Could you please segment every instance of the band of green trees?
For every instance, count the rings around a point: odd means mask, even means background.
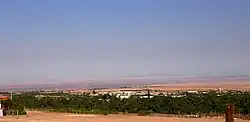
[[[50,94],[50,96],[40,97],[36,97],[40,93],[32,92],[18,95],[13,95],[12,101],[6,101],[10,109],[15,109],[20,111],[20,113],[25,113],[23,108],[36,109],[41,109],[54,111],[61,112],[86,113],[101,114],[115,114],[120,112],[127,113],[142,113],[146,114],[150,113],[173,114],[198,114],[202,115],[225,114],[226,104],[230,103],[235,106],[235,112],[244,115],[250,115],[250,93],[241,93],[243,92],[221,94],[219,95],[213,92],[206,94],[187,94],[183,97],[159,96],[155,96],[152,98],[141,98],[138,96],[132,96],[127,99],[122,99],[107,94],[105,95],[92,96],[88,95],[73,95],[60,93],[56,94]]]

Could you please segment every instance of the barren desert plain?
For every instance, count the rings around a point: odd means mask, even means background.
[[[14,116],[2,117],[0,118],[0,122],[222,122],[226,121],[222,118],[187,118],[167,117],[163,117],[145,116],[137,116],[117,115],[88,115],[80,114],[82,115],[76,114],[60,114],[54,113],[34,112],[29,112],[29,116]],[[245,120],[235,119],[235,122],[250,122],[250,120]]]
[[[148,89],[161,91],[165,91],[182,90],[196,90],[198,91],[219,89],[232,90],[250,90],[250,80],[246,81],[242,81],[224,82],[208,82],[204,83],[200,82],[189,82],[181,83],[163,84],[157,84],[149,85],[150,87],[146,89]],[[108,89],[96,90],[99,91],[105,91],[110,92],[115,91],[128,90],[126,91],[133,90],[142,90],[145,88],[118,88],[114,89],[110,88]],[[79,91],[81,91],[80,89]]]

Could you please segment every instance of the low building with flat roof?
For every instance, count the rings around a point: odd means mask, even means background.
[[[8,96],[0,96],[0,118],[2,116],[6,116],[6,106],[2,106],[2,101],[4,101],[10,99]]]

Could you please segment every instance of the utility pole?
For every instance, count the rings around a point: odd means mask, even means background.
[[[150,92],[148,88],[148,94],[147,92],[148,96],[148,100],[150,97]]]
[[[11,93],[11,102],[13,97],[12,95],[12,91]]]
[[[150,93],[149,84],[148,87],[148,99],[150,99]]]
[[[234,122],[234,108],[232,104],[227,104],[226,109],[226,114],[225,112],[226,119],[225,117],[225,122]]]

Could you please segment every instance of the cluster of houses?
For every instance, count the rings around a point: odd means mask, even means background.
[[[186,90],[178,91],[180,90],[170,91],[161,91],[145,89],[146,90],[127,90],[109,91],[105,91],[95,92],[95,94],[91,93],[89,94],[93,96],[94,96],[107,94],[115,96],[118,98],[122,99],[129,98],[132,96],[138,96],[142,98],[151,98],[155,96],[169,96],[175,98],[179,97],[183,97],[187,95],[188,94],[207,94],[212,91],[219,94],[218,95],[218,96],[223,93],[229,92],[231,90],[227,90],[220,88],[219,89],[205,90]],[[237,92],[238,91],[234,91],[232,92]]]
[[[187,95],[188,94],[206,94],[212,91],[218,93],[218,96],[222,94],[220,93],[232,92],[232,91],[220,88],[218,89],[200,90],[181,90],[163,91],[155,90],[145,88],[147,89],[111,89],[113,90],[108,89],[94,90],[93,89],[89,90],[76,90],[52,91],[47,91],[39,92],[42,94],[35,96],[38,98],[46,97],[50,94],[59,93],[73,94],[78,95],[87,94],[92,96],[96,96],[101,95],[108,94],[116,97],[122,99],[130,98],[132,96],[138,96],[142,98],[152,98],[155,96],[169,96],[174,98],[183,97]],[[61,97],[60,94],[55,94],[57,95],[53,95],[52,97]],[[237,91],[238,90],[234,91],[237,92]]]
[[[205,94],[209,92],[207,91],[200,92],[198,91],[187,91],[183,92],[177,91],[163,92],[151,90],[136,90],[132,91],[134,90],[126,91],[128,90],[124,90],[122,91],[105,91],[97,92],[94,94],[89,94],[93,96],[94,96],[107,94],[115,96],[118,98],[122,99],[129,98],[132,96],[138,96],[142,98],[153,98],[155,96],[170,96],[174,98],[177,97],[182,97],[186,96],[186,93],[195,94],[201,94],[199,93]]]

